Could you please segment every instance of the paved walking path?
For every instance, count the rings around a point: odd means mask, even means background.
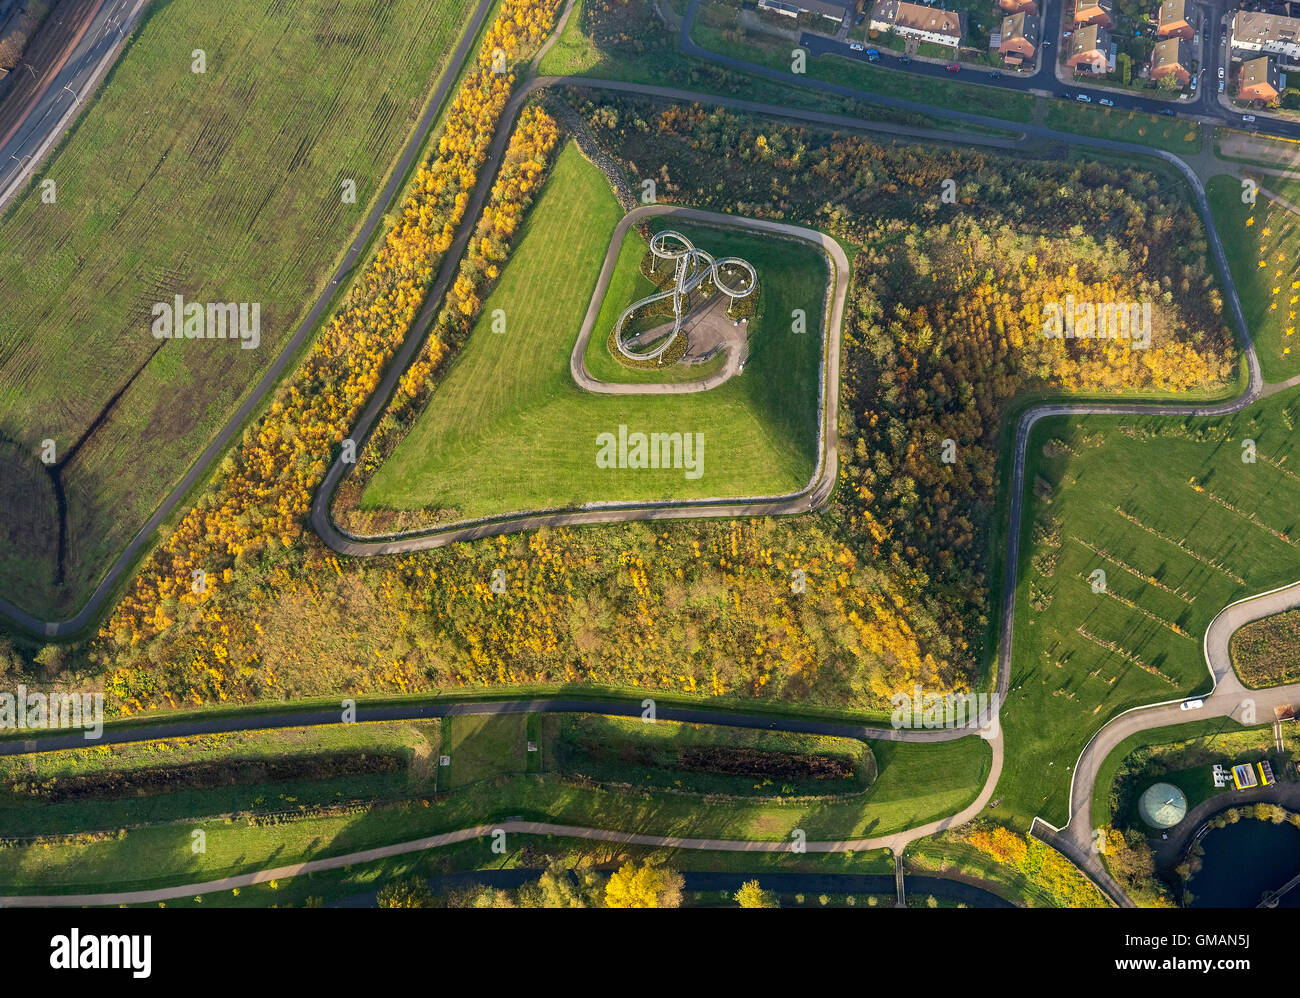
[[[11,896],[0,898],[0,907],[73,907],[152,903],[247,887],[304,874],[327,871],[484,838],[497,833],[554,836],[665,849],[754,853],[794,853],[794,840],[739,840],[659,835],[540,822],[515,820],[481,825],[381,847],[211,880],[157,889],[96,893]],[[1002,764],[1002,738],[992,738],[994,760],[990,779],[974,802],[958,814],[894,835],[835,841],[810,841],[804,844],[806,852],[815,854],[890,848],[898,858],[908,842],[969,820],[984,808]]]
[[[753,219],[662,204],[637,207],[622,218],[615,229],[580,332],[571,355],[570,371],[577,385],[590,392],[617,395],[676,394],[707,391],[732,376],[726,367],[705,379],[689,382],[647,384],[599,382],[586,369],[585,354],[628,228],[652,217],[668,216],[677,219],[730,226],[813,243],[827,255],[831,290],[825,330],[819,403],[819,461],[808,484],[798,492],[779,496],[652,502],[589,503],[573,508],[546,509],[504,514],[376,539],[348,536],[331,521],[328,500],[334,483],[350,468],[337,461],[317,495],[311,522],[319,535],[332,549],[352,556],[397,553],[424,550],[486,536],[542,527],[664,519],[756,516],[807,512],[824,504],[833,490],[837,469],[837,430],[841,334],[850,274],[849,259],[836,241],[813,229],[785,223]],[[372,419],[363,418],[353,434],[354,440],[365,436],[383,410],[376,406]],[[405,369],[405,365],[393,364],[388,374],[395,380]],[[434,292],[429,301],[442,301]]]
[[[279,381],[287,368],[326,316],[341,283],[345,281],[400,190],[409,171],[432,129],[476,42],[479,31],[495,0],[480,1],[426,108],[375,203],[328,284],[294,333],[247,397],[113,563],[85,605],[75,615],[60,621],[47,621],[0,597],[0,615],[32,634],[48,638],[67,638],[85,631],[96,621],[106,601],[115,593],[123,576],[155,542],[155,535],[176,507],[207,474],[211,467],[239,437],[245,423]]]
[[[517,93],[506,109],[461,227],[421,315],[354,429],[354,439],[363,440],[385,408],[392,389],[420,346],[477,220],[517,114],[531,94],[547,86],[572,86],[703,103],[805,122],[996,147],[1016,146],[1030,139],[1066,142],[1105,150],[1158,158],[1177,168],[1192,188],[1223,283],[1230,314],[1241,333],[1248,378],[1247,390],[1237,399],[1207,405],[1050,403],[1029,408],[1017,425],[996,690],[1002,703],[1009,685],[1027,440],[1036,421],[1049,415],[1114,414],[1222,415],[1239,411],[1263,396],[1264,387],[1254,349],[1201,178],[1174,154],[1116,141],[1088,138],[1029,124],[1017,140],[916,129],[639,84],[563,77],[534,79]],[[1093,855],[1078,852],[1089,840],[1086,811],[1104,749],[1132,733],[1189,719],[1174,703],[1128,711],[1101,729],[1076,767],[1071,794],[1071,822],[1057,835],[1042,821],[1044,836],[1056,842],[1121,902],[1127,901]],[[1296,604],[1300,583],[1225,608],[1206,632],[1206,657],[1217,686],[1200,715],[1241,712],[1241,694],[1227,658],[1227,639],[1238,625]],[[392,553],[537,526],[533,514],[462,528],[457,536],[440,541],[436,534],[389,541],[358,541],[343,536],[330,522],[327,504],[346,467],[337,462],[329,471],[313,505],[312,522],[326,542],[343,553],[368,555]],[[1004,760],[1001,733],[991,737],[994,758],[989,777],[976,801],[956,815],[911,830],[880,838],[807,844],[810,852],[888,847],[900,853],[909,841],[967,822],[983,809],[998,781]],[[814,487],[784,511],[796,513],[817,507],[833,487],[834,422],[838,387],[838,333],[842,319],[842,296],[837,290],[831,325],[837,347],[828,351],[823,428],[825,472]],[[733,851],[775,851],[788,844],[648,836],[594,829],[571,829],[541,834],[572,834],[611,841]],[[483,834],[482,827],[380,849],[248,875],[248,883],[356,862],[457,841]],[[975,124],[1006,128],[1006,122],[967,112],[948,111],[813,80],[799,80],[802,86]],[[637,509],[631,518],[652,519],[694,515],[744,516],[772,510],[734,502],[689,509],[689,504]],[[682,48],[711,62],[787,82],[784,74],[697,49],[686,37]],[[558,514],[544,522],[605,522],[613,510],[605,508]],[[1300,684],[1253,694],[1261,710],[1300,694]],[[959,737],[967,732],[893,732],[899,740],[935,740],[930,736]],[[573,5],[570,0],[542,54],[559,37]],[[516,822],[516,832],[564,827]],[[114,585],[124,566],[119,563],[101,587]],[[228,878],[210,889],[238,886],[241,878]],[[171,890],[199,894],[205,884]],[[87,616],[99,605],[94,599],[81,614]],[[666,209],[689,217],[687,209]]]
[[[1234,602],[1219,612],[1207,629],[1202,646],[1214,686],[1211,693],[1202,698],[1204,706],[1191,712],[1181,709],[1183,698],[1125,711],[1103,726],[1088,743],[1074,768],[1070,791],[1069,820],[1061,830],[1036,817],[1034,830],[1066,852],[1079,865],[1099,880],[1105,875],[1100,858],[1093,850],[1094,832],[1092,808],[1099,768],[1126,738],[1147,730],[1212,717],[1228,717],[1242,724],[1265,723],[1273,718],[1275,706],[1300,704],[1300,682],[1253,691],[1243,685],[1232,667],[1229,646],[1232,634],[1246,624],[1300,606],[1300,581]]]

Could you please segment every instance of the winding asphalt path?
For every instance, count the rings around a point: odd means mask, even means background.
[[[1209,416],[1238,412],[1260,397],[1263,387],[1258,362],[1219,236],[1215,227],[1203,185],[1193,171],[1178,157],[1161,151],[1110,140],[1088,138],[1027,124],[1020,142],[975,135],[938,134],[933,136],[958,143],[1006,147],[1031,139],[1068,143],[1137,156],[1155,156],[1174,166],[1190,184],[1204,221],[1212,253],[1220,272],[1231,315],[1241,333],[1249,383],[1245,393],[1235,400],[1205,405],[1055,403],[1032,407],[1022,416],[1017,429],[1010,511],[1010,541],[1007,554],[996,689],[1001,703],[1005,698],[1009,685],[1021,515],[1023,500],[1026,449],[1030,430],[1038,420],[1051,415],[1152,413]],[[578,78],[536,78],[519,91],[508,107],[489,154],[489,164],[498,163],[517,114],[529,95],[546,86],[565,85],[704,103],[804,122],[922,137],[927,130],[909,129],[829,115],[665,88]],[[1071,796],[1072,827],[1057,835],[1048,828],[1047,836],[1105,885],[1123,903],[1123,892],[1116,893],[1096,858],[1075,856],[1078,844],[1087,840],[1082,822],[1076,823],[1073,817],[1087,817],[1083,800],[1091,801],[1091,786],[1106,749],[1131,733],[1188,719],[1175,703],[1137,709],[1115,719],[1100,731],[1083,755]],[[1207,661],[1217,684],[1214,694],[1207,698],[1203,716],[1221,710],[1226,714],[1240,709],[1239,690],[1234,690],[1230,661],[1226,658],[1228,636],[1240,624],[1295,605],[1300,599],[1300,582],[1277,591],[1252,598],[1226,608],[1211,625],[1206,636]],[[413,842],[214,882],[171,889],[179,896],[253,883],[317,869],[325,869],[478,837],[499,826],[481,826]],[[989,777],[976,801],[958,814],[893,836],[808,844],[809,851],[820,852],[889,847],[899,854],[907,842],[968,821],[983,809],[998,782],[1003,760],[1003,739],[997,727],[981,733],[993,744],[993,762]],[[524,822],[507,824],[507,831],[571,835],[602,840],[684,848],[744,851],[777,851],[789,848],[788,843],[676,838]],[[331,468],[313,506],[312,521],[326,541],[344,553],[370,555],[430,547],[453,542],[434,535],[395,541],[363,542],[342,537],[328,521],[328,500],[346,468],[337,461]],[[354,439],[363,439],[383,409],[401,372],[408,366],[427,333],[428,323],[418,321],[356,427]],[[955,120],[1005,129],[1007,122],[970,113],[947,111],[892,98],[884,98],[817,81],[799,79],[802,86]],[[453,274],[487,195],[494,170],[484,169],[442,273]],[[686,36],[682,48],[712,62],[788,83],[787,75],[696,49]],[[62,896],[8,900],[4,903],[65,904],[121,903],[121,899],[135,895],[82,895],[78,901]],[[836,333],[836,349],[828,352],[824,391],[835,392],[838,387],[838,332],[843,311],[834,309],[830,328]],[[528,515],[519,518],[471,527],[461,539],[530,528]],[[970,734],[970,728],[935,732],[893,732],[884,736],[904,740],[941,740]],[[817,480],[826,484],[809,492],[801,501],[810,510],[825,499],[834,483],[833,462],[825,462],[832,473]],[[830,447],[822,456],[833,455],[835,404],[827,397],[823,404],[823,438]],[[1257,703],[1264,707],[1273,701],[1286,702],[1300,691],[1300,683],[1256,694]],[[589,509],[565,514],[572,523],[607,522],[611,509]],[[635,519],[651,519],[686,514],[684,504],[668,509],[641,509]],[[742,508],[715,506],[700,515],[751,516]],[[446,287],[441,275],[420,316],[430,313],[442,299],[439,286]],[[573,5],[571,0],[546,47],[558,37]],[[125,565],[119,562],[101,590],[115,582]],[[54,739],[40,739],[40,750],[54,749]],[[98,605],[94,598],[83,613],[88,617]],[[258,726],[245,719],[236,722],[241,729]],[[196,722],[189,726],[196,731],[215,722]],[[581,709],[600,709],[588,700]],[[201,470],[207,463],[207,452],[196,469]],[[156,524],[141,535],[146,541]],[[150,900],[164,899],[144,891]],[[0,602],[0,609],[9,612],[12,608]],[[777,726],[786,727],[792,722],[777,722]],[[477,16],[485,14],[486,1]],[[440,88],[438,104],[446,91]],[[458,65],[465,54],[458,52]]]
[[[349,468],[339,458],[316,496],[311,521],[318,534],[335,551],[354,556],[401,553],[434,548],[485,536],[549,526],[706,517],[743,517],[807,512],[822,505],[833,491],[838,465],[836,458],[840,346],[840,337],[850,275],[848,258],[836,241],[815,230],[796,225],[745,218],[658,203],[633,209],[617,225],[571,358],[573,380],[586,390],[608,394],[671,394],[704,390],[725,379],[725,370],[704,381],[676,384],[617,384],[595,381],[587,372],[583,356],[607,290],[624,236],[630,227],[652,217],[667,216],[680,220],[726,225],[816,244],[826,254],[831,278],[830,304],[823,336],[822,374],[819,401],[819,461],[809,484],[798,492],[785,495],[742,499],[724,498],[678,502],[589,503],[579,507],[529,511],[456,523],[434,529],[375,539],[357,538],[343,533],[329,517],[329,499],[333,486]],[[369,420],[364,417],[354,430],[353,439],[367,436],[384,407],[375,406]],[[393,364],[386,380],[399,378],[406,366]],[[435,290],[429,301],[442,302]]]
[[[1033,832],[1057,847],[1110,891],[1125,907],[1132,903],[1106,872],[1099,856],[1093,851],[1094,831],[1092,809],[1100,767],[1126,738],[1147,730],[1214,717],[1230,718],[1241,724],[1267,723],[1274,717],[1274,708],[1285,705],[1300,706],[1300,682],[1253,691],[1242,684],[1232,667],[1229,646],[1232,633],[1248,623],[1300,607],[1300,581],[1234,602],[1219,612],[1209,625],[1203,640],[1204,656],[1212,678],[1212,692],[1202,697],[1203,707],[1185,712],[1182,698],[1132,709],[1115,716],[1092,737],[1080,756],[1072,774],[1068,823],[1059,830],[1041,818],[1035,818]]]
[[[0,907],[67,907],[151,903],[250,886],[309,873],[326,871],[484,838],[500,830],[510,834],[544,835],[658,848],[750,853],[793,853],[792,840],[737,840],[656,835],[531,821],[509,820],[500,823],[480,825],[414,840],[326,858],[207,881],[151,890],[101,893],[12,896],[0,898]],[[891,835],[857,839],[805,842],[805,852],[818,854],[890,848],[897,858],[909,842],[969,821],[986,806],[1002,764],[1002,738],[992,737],[993,761],[991,776],[974,802],[957,814]]]
[[[419,122],[377,200],[326,287],[295,332],[246,398],[111,566],[85,605],[73,616],[61,621],[47,621],[0,597],[0,614],[29,633],[50,638],[74,637],[95,622],[106,601],[132,566],[154,543],[154,536],[163,523],[235,440],[250,416],[254,413],[329,311],[336,293],[358,261],[392,201],[396,197],[427,136],[435,126],[444,103],[474,45],[481,27],[493,5],[493,0],[481,0]]]
[[[481,213],[518,114],[531,95],[546,88],[568,86],[715,106],[802,123],[965,145],[1015,150],[1031,140],[1075,144],[1137,156],[1155,156],[1175,166],[1193,187],[1221,274],[1229,275],[1202,185],[1192,170],[1173,154],[1121,142],[1077,136],[1033,125],[1020,126],[1020,139],[909,127],[665,87],[578,77],[534,77],[518,91],[506,108],[464,218],[420,313],[353,429],[352,439],[360,445],[380,418],[401,376],[420,350]],[[354,266],[427,135],[491,5],[489,0],[482,0],[400,162],[326,290],[252,392],[115,561],[80,612],[65,620],[47,621],[0,597],[0,615],[28,632],[49,638],[72,637],[92,625],[116,587],[153,543],[155,532],[234,440],[326,312],[336,289]],[[339,459],[331,465],[314,503],[310,520],[323,539],[341,553],[372,555],[414,550],[452,542],[446,531],[406,535],[386,541],[348,537],[332,523],[328,507],[336,487],[350,468]],[[859,92],[820,81],[797,78],[702,50],[686,39],[687,50],[719,65],[832,94],[1003,130],[1009,127],[1003,120]],[[767,515],[775,511],[767,504],[731,503],[731,509],[705,499],[695,511],[686,503],[644,507],[633,517],[615,504],[595,503],[574,512],[541,514],[561,518],[542,522],[575,524],[610,522],[612,515],[650,520],[703,516]],[[524,530],[536,525],[528,512],[457,527],[454,540],[466,540]],[[792,513],[808,512],[824,502],[833,488],[833,478],[823,475],[818,485],[783,510]],[[550,38],[533,61],[533,69],[562,33],[573,6],[569,2]],[[833,351],[826,360],[836,366],[835,379],[825,379],[824,392],[838,392],[838,355]],[[1225,280],[1228,298],[1241,327],[1240,308],[1229,276]],[[829,420],[838,406],[826,405]]]

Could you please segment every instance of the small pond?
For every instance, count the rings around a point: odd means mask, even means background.
[[[1212,829],[1201,839],[1204,852],[1202,867],[1189,882],[1194,908],[1244,908],[1258,905],[1264,893],[1281,887],[1300,872],[1300,830],[1286,822],[1279,824],[1253,819],[1244,819],[1220,829]],[[1279,903],[1279,907],[1300,907],[1300,887],[1294,889]]]

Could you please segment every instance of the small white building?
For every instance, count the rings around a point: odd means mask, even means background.
[[[854,2],[835,2],[835,0],[757,0],[756,6],[760,9],[765,10],[795,19],[801,14],[808,13],[819,14],[828,22],[834,22],[827,27],[837,27],[852,13],[856,6]]]

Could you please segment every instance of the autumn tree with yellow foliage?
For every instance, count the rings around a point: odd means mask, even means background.
[[[639,865],[633,861],[628,861],[609,877],[605,892],[605,905],[611,908],[678,908],[682,901],[683,878],[680,874],[652,861]]]

